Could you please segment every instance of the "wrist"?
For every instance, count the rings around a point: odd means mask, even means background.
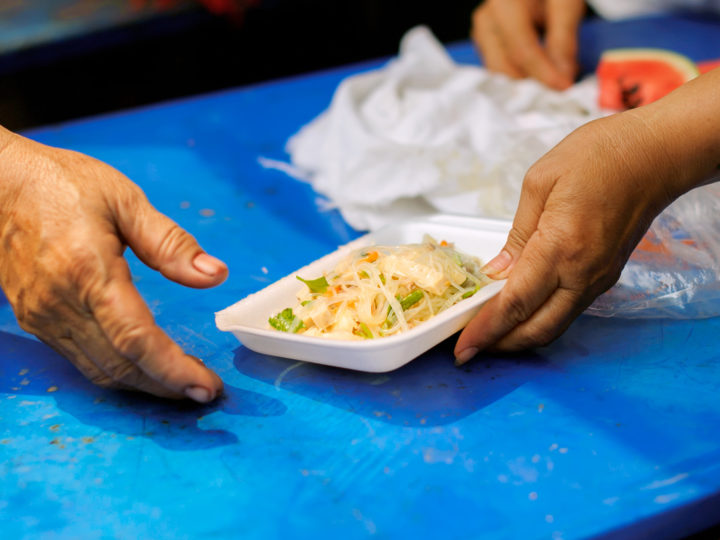
[[[720,163],[720,94],[720,70],[716,70],[694,80],[654,103],[629,112],[640,116],[651,132],[667,162],[667,169],[662,173],[669,194],[675,198],[692,189],[706,183],[717,174]]]

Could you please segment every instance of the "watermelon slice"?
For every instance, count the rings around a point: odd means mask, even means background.
[[[604,109],[621,110],[638,107],[655,101],[698,75],[699,71],[695,63],[685,56],[668,50],[641,48],[610,49],[602,54],[596,71],[599,87],[599,106]]]

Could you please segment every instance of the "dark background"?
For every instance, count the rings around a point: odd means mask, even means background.
[[[258,6],[248,9],[241,20],[213,14],[199,4],[173,13],[166,13],[152,19],[105,29],[0,55],[0,123],[9,129],[18,130],[220,89],[259,82],[363,60],[395,54],[402,34],[414,25],[427,24],[443,43],[468,39],[471,13],[479,0],[353,0],[266,0]]]

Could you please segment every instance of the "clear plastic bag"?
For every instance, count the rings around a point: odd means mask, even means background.
[[[668,318],[679,319],[706,318],[720,315],[720,184],[714,183],[693,190],[678,199],[658,216],[631,256],[617,284],[595,301],[585,313],[598,316],[629,318]]]

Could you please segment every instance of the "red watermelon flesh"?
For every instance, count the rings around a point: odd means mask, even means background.
[[[604,109],[619,110],[633,108],[653,102],[700,74],[693,60],[674,52],[660,49],[615,49],[607,51],[602,55],[596,71],[599,87],[599,106]]]

